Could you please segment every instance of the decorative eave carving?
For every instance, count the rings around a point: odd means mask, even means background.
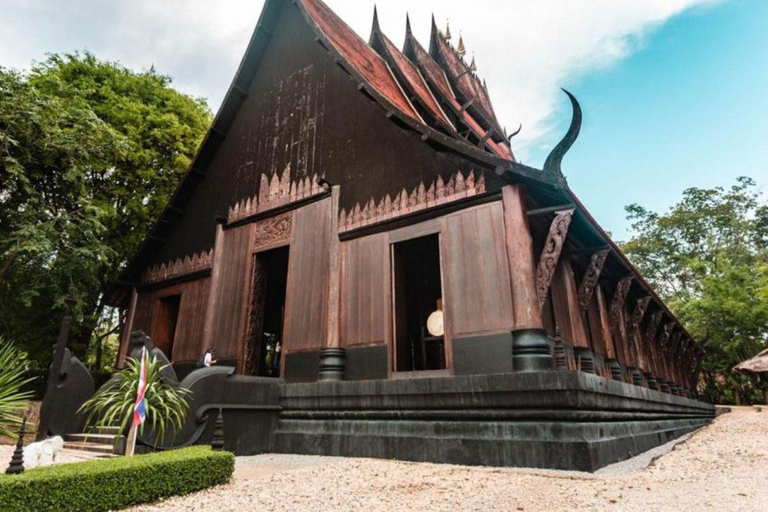
[[[654,342],[658,328],[664,313],[662,310],[658,310],[652,315],[650,320],[646,328],[645,337],[650,342]]]
[[[592,298],[595,289],[598,283],[599,278],[610,250],[605,249],[592,254],[584,275],[580,283],[578,291],[579,307],[582,313],[586,311]]]
[[[443,204],[457,201],[486,192],[485,177],[481,172],[477,178],[472,170],[466,176],[459,170],[450,177],[447,183],[440,176],[427,187],[423,182],[409,193],[405,188],[393,198],[388,194],[377,203],[372,198],[366,203],[362,205],[358,203],[349,210],[341,209],[339,217],[339,232],[345,232],[380,223],[395,218],[436,207]]]
[[[261,181],[258,195],[240,201],[233,206],[229,208],[227,219],[228,224],[263,212],[275,209],[285,205],[325,193],[326,191],[318,182],[318,176],[306,177],[291,182],[289,165],[283,172],[281,177],[277,172],[269,179],[265,174],[261,174]]]
[[[537,268],[536,278],[537,294],[540,309],[546,300],[548,291],[562,250],[575,209],[570,209],[556,212],[555,217],[551,225]]]
[[[609,315],[612,327],[614,327],[615,332],[620,332],[621,327],[622,311],[626,302],[626,298],[635,276],[628,276],[619,280],[611,302]]]
[[[280,243],[290,239],[292,227],[293,216],[293,212],[287,212],[276,216],[268,218],[256,223],[254,228],[253,247],[255,249]]]
[[[213,261],[213,251],[212,249],[207,252],[202,252],[191,257],[186,257],[177,259],[173,262],[156,265],[146,270],[141,277],[139,282],[143,285],[147,285],[169,280],[201,271],[211,269]]]
[[[630,329],[633,331],[638,328],[644,316],[652,297],[649,295],[638,299],[630,319],[629,325]]]
[[[659,342],[663,348],[666,352],[670,336],[675,325],[672,321],[665,323]]]

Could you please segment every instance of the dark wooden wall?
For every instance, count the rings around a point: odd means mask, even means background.
[[[206,322],[206,342],[216,350],[216,357],[222,359],[232,359],[237,357],[244,328],[247,290],[250,285],[250,274],[252,267],[252,239],[254,223],[234,228],[221,230],[214,255],[211,294],[208,306],[208,318]]]
[[[193,281],[154,290],[139,292],[133,329],[142,330],[151,336],[154,324],[157,307],[160,299],[172,295],[181,294],[181,300],[176,330],[173,358],[174,362],[195,361],[200,358],[204,349],[203,342],[203,334],[206,310],[210,286],[210,278],[204,278]]]
[[[443,235],[441,239],[441,256],[443,263],[444,294],[446,298],[446,313],[452,336],[456,337],[506,331],[511,331],[513,324],[509,268],[505,249],[503,211],[501,201],[461,211],[443,219]]]
[[[286,302],[284,336],[285,342],[284,347],[285,353],[313,350],[318,350],[324,347],[327,334],[330,262],[331,222],[331,199],[327,198],[294,211],[293,227],[291,239]]]
[[[201,171],[205,174],[168,240],[157,252],[152,263],[161,263],[210,249],[214,242],[214,216],[225,214],[235,203],[258,194],[262,174],[269,178],[288,169],[292,179],[325,175],[330,182],[341,186],[340,207],[350,209],[356,203],[365,204],[373,197],[377,201],[389,193],[392,198],[404,188],[410,191],[422,183],[432,183],[440,174],[446,182],[456,172],[480,171],[476,165],[453,153],[436,151],[412,131],[405,131],[386,116],[386,110],[357,89],[357,84],[315,40],[315,34],[292,3],[286,1],[245,101],[215,156]]]
[[[389,237],[386,232],[342,243],[341,260],[341,346],[348,347],[390,344],[392,339],[391,282]]]

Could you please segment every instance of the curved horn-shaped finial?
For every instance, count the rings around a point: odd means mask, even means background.
[[[544,165],[544,171],[555,173],[562,176],[561,163],[564,156],[572,146],[578,137],[581,128],[582,116],[581,107],[576,99],[569,91],[562,89],[568,96],[572,104],[573,110],[572,120],[568,131],[562,140],[556,145],[547,158]]]
[[[522,129],[522,123],[520,123],[518,128],[515,132],[508,135],[507,138],[510,139],[511,139],[520,133]]]

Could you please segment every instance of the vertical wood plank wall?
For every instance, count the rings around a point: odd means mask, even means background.
[[[341,347],[348,347],[390,344],[392,338],[391,279],[388,233],[381,233],[342,243],[341,268]]]
[[[221,231],[221,243],[217,242],[217,249],[221,246],[221,254],[215,258],[215,262],[218,281],[211,291],[213,295],[209,304],[213,306],[209,312],[210,318],[206,330],[210,329],[210,343],[215,350],[217,359],[233,359],[237,357],[245,314],[245,302],[246,289],[249,285],[251,261],[252,224]]]
[[[319,349],[325,346],[325,338],[327,334],[328,294],[330,256],[329,252],[331,221],[331,199],[328,198],[296,210],[294,214],[290,251],[286,301],[284,336],[286,353],[291,353]]]
[[[498,202],[471,208],[442,218],[443,226],[441,250],[446,316],[453,337],[491,333],[508,332],[513,328],[512,301],[507,257],[506,252],[502,203]]]
[[[177,294],[181,294],[181,300],[173,350],[173,362],[195,361],[199,359],[204,349],[203,331],[208,297],[210,286],[210,278],[203,278],[197,280],[154,290],[139,292],[133,326],[133,330],[142,330],[151,336],[157,303],[160,298]]]

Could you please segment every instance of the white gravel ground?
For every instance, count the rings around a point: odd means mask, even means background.
[[[62,464],[67,463],[80,462],[98,457],[98,455],[83,451],[64,449],[59,455],[55,464]],[[13,453],[15,449],[15,445],[0,445],[0,471],[4,471],[10,463]]]
[[[270,455],[238,458],[235,476],[229,484],[184,497],[177,497],[158,504],[136,508],[135,511],[231,511],[244,512],[252,510],[283,511],[399,511],[414,510],[437,511],[628,511],[673,511],[677,512],[728,511],[768,511],[768,413],[758,413],[752,408],[743,408],[719,417],[713,424],[677,444],[661,447],[641,461],[637,459],[607,469],[598,474],[533,470],[482,468],[363,459]]]

